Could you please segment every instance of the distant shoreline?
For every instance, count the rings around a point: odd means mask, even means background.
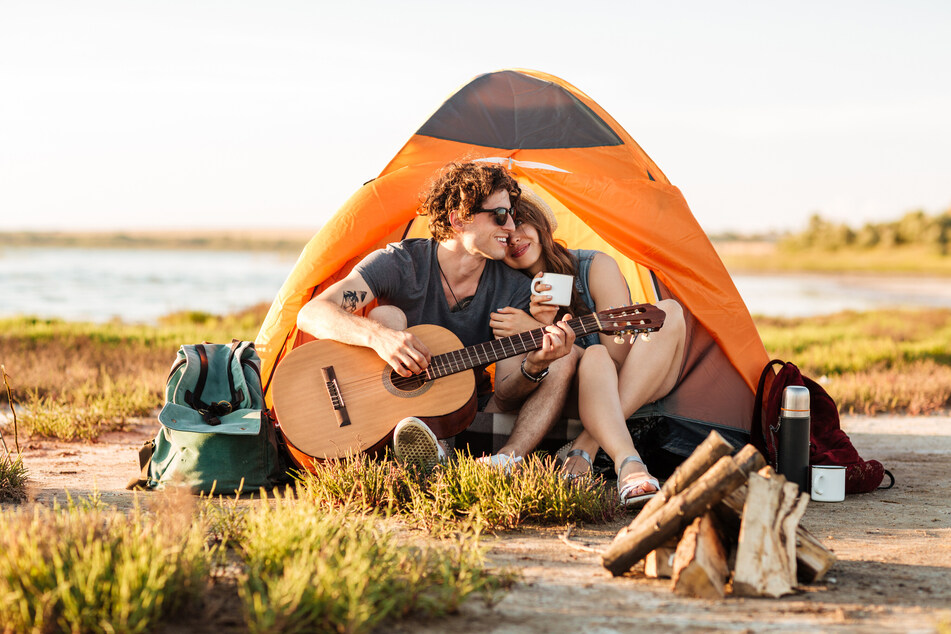
[[[730,274],[782,274],[786,273],[865,274],[900,276],[951,277],[951,256],[943,256],[918,246],[908,246],[889,249],[853,249],[847,250],[790,252],[778,249],[776,242],[768,240],[714,239],[713,245]],[[105,231],[14,231],[0,232],[0,248],[17,248],[173,249],[225,251],[250,251],[298,254],[320,228],[274,228],[210,229],[191,228],[182,230],[148,229]]]
[[[807,250],[780,249],[776,242],[760,240],[752,241],[731,240],[713,242],[714,247],[730,274],[815,274],[929,277],[951,277],[951,255],[941,255],[936,251],[920,245],[911,245],[888,248],[845,248],[834,250],[813,249]]]
[[[229,230],[192,228],[180,230],[165,229],[116,231],[26,231],[0,232],[0,248],[6,247],[136,249],[173,249],[300,252],[317,231],[317,227],[305,229],[233,229]]]

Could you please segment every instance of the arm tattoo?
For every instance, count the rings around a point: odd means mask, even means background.
[[[341,306],[343,309],[351,313],[355,312],[366,296],[366,291],[359,291],[345,290],[342,297]]]

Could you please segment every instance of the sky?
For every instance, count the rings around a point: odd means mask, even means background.
[[[529,68],[557,75],[591,96],[625,128],[683,193],[699,223],[709,233],[802,230],[812,213],[854,226],[895,219],[916,208],[932,214],[951,209],[951,3],[942,0],[785,2],[640,1],[576,2],[320,1],[162,0],[84,1],[0,0],[0,230],[183,228],[318,228],[362,183],[374,177],[442,102],[477,75],[505,68]]]

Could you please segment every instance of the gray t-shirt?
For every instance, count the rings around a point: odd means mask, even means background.
[[[408,325],[433,324],[444,327],[451,331],[467,346],[483,343],[494,339],[489,322],[489,313],[510,305],[527,311],[530,301],[530,278],[498,261],[487,260],[475,294],[469,304],[461,310],[451,311],[443,290],[441,277],[436,258],[437,242],[431,239],[408,239],[371,253],[354,268],[362,277],[380,303],[397,306],[406,314]]]

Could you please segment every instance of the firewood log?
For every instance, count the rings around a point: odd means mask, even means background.
[[[715,431],[711,431],[708,436],[674,472],[665,482],[657,496],[648,501],[631,524],[637,523],[639,519],[648,517],[662,506],[669,499],[683,490],[702,475],[722,457],[730,454],[733,450],[733,446],[725,440]]]
[[[645,576],[653,578],[671,578],[673,571],[673,562],[679,540],[679,536],[671,539],[666,542],[646,555],[645,560],[644,572]]]
[[[675,495],[645,521],[626,531],[620,531],[602,557],[602,564],[616,576],[623,574],[650,552],[683,529],[688,523],[705,512],[747,480],[749,473],[765,465],[764,457],[750,445],[746,445],[735,457],[723,456],[706,473],[680,493]]]
[[[815,583],[821,580],[834,564],[836,560],[835,554],[827,548],[810,532],[804,526],[796,526],[796,570],[799,581],[806,583]],[[743,510],[748,489],[745,484],[729,495],[713,508],[724,529],[722,536],[725,538],[732,535],[738,537]]]
[[[804,583],[815,583],[821,580],[834,564],[836,560],[836,556],[805,528],[798,526],[796,533],[797,578]]]
[[[677,595],[700,598],[717,599],[725,597],[725,584],[730,572],[714,515],[708,511],[688,526],[677,548],[673,565],[672,588]]]
[[[777,597],[791,593],[796,581],[796,559],[795,555],[796,529],[809,498],[799,494],[798,486],[766,467],[758,473],[750,475],[746,501],[744,507],[737,551],[733,582],[733,593],[740,595]]]

